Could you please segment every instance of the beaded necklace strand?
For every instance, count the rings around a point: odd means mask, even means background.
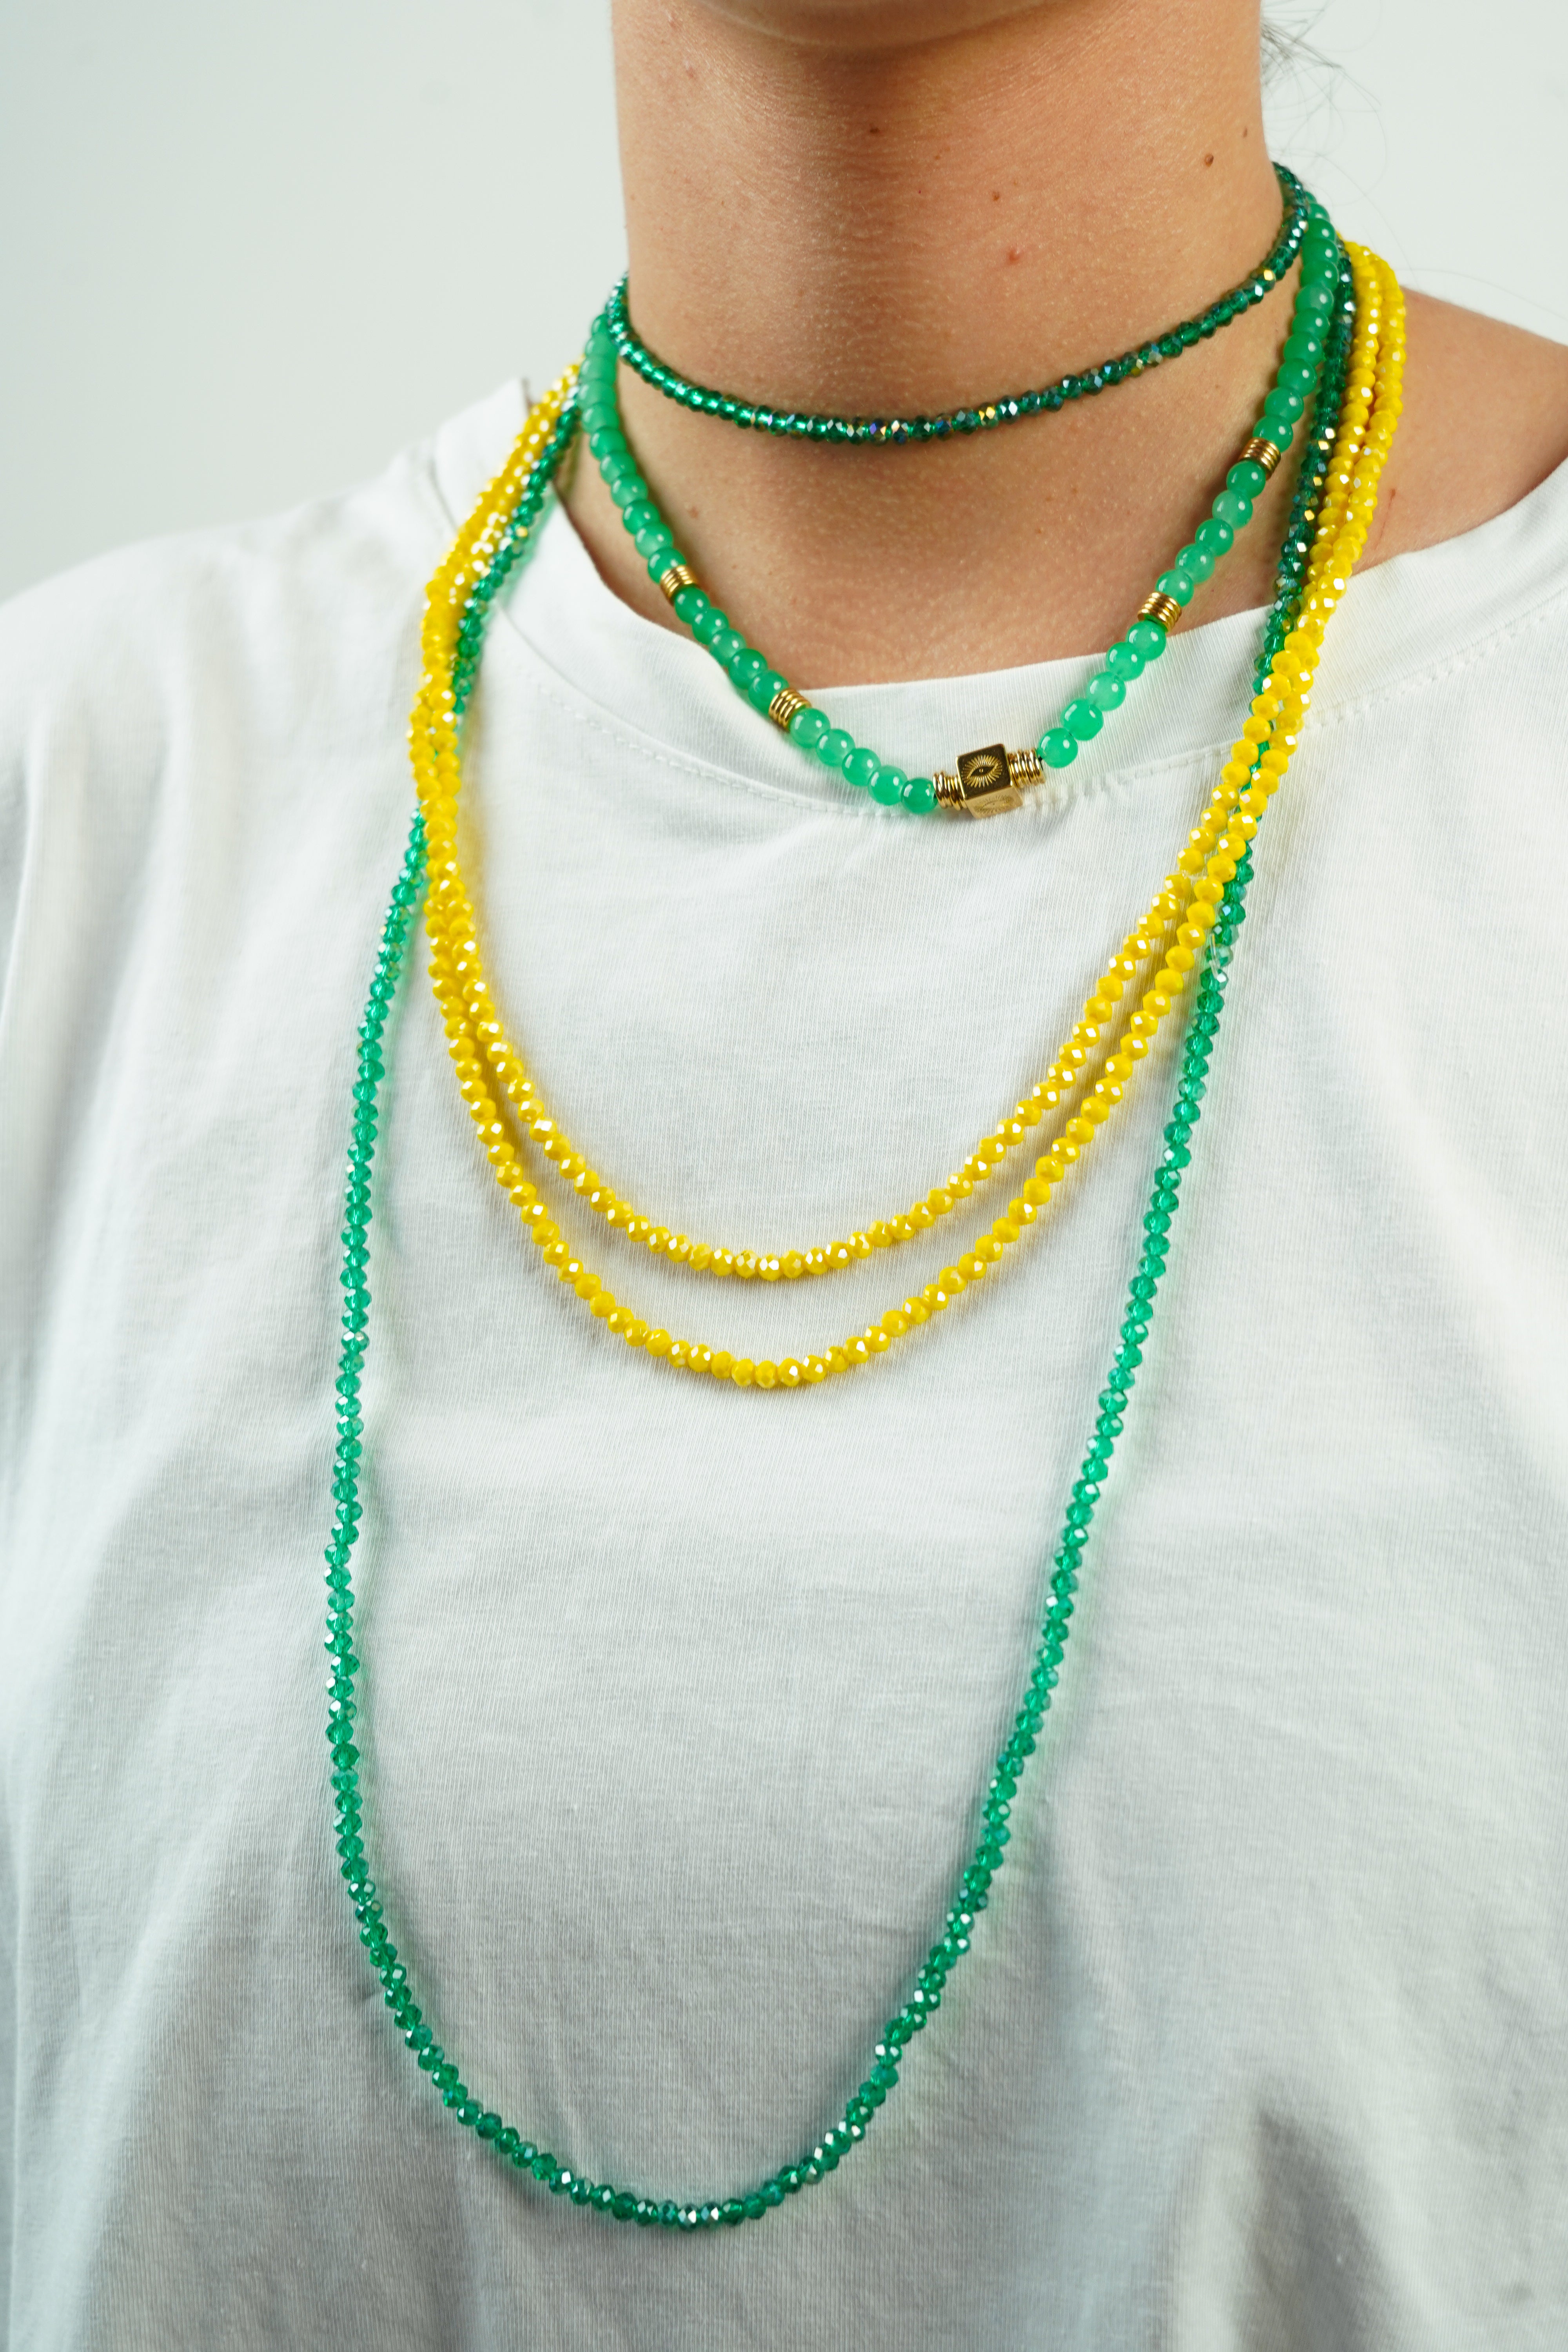
[[[763,2219],[793,2194],[823,2179],[858,2146],[898,2081],[906,2049],[941,2004],[945,1982],[968,1952],[1010,1839],[1011,1809],[1058,1681],[1087,1542],[1149,1332],[1224,1003],[1227,975],[1253,864],[1249,839],[1221,890],[1215,921],[1205,947],[1194,1006],[1116,1353],[1052,1564],[1050,1598],[1024,1696],[981,1808],[982,1831],[946,1918],[908,1998],[887,2024],[860,2087],[811,2151],[742,2194],[689,2203],[656,2199],[575,2172],[474,2097],[423,2015],[394,1944],[366,1859],[360,1777],[351,1561],[361,1522],[362,1380],[369,1334],[368,1240],[383,1045],[415,913],[428,874],[425,818],[417,812],[386,919],[360,1037],[345,1208],[343,1337],[339,1370],[334,1530],[327,1553],[330,1749],[341,1867],[365,1948],[405,2041],[454,2116],[519,2170],[574,2203],[620,2220],[689,2231]],[[1285,562],[1264,638],[1268,677],[1302,692],[1364,539],[1399,411],[1403,361],[1403,300],[1392,273],[1374,256],[1349,247],[1359,324],[1352,366],[1323,396],[1337,403],[1339,423],[1303,573]],[[487,500],[431,588],[431,610],[456,639],[489,570],[468,571],[483,541],[491,556],[536,519],[542,488],[530,508],[526,484],[541,453],[539,442],[501,478],[510,514],[498,530]],[[1247,741],[1253,779],[1241,797],[1255,828],[1269,796],[1262,785],[1268,732]],[[1287,555],[1312,516],[1307,497],[1299,489]],[[461,707],[447,688],[453,724]]]
[[[1159,578],[1124,636],[1109,648],[1102,665],[1028,751],[991,745],[961,756],[954,770],[912,778],[829,721],[712,602],[679,547],[627,442],[619,410],[616,379],[617,350],[606,313],[591,330],[578,388],[586,444],[651,580],[745,699],[805,752],[877,803],[921,816],[942,808],[981,817],[1014,808],[1047,770],[1068,767],[1125,700],[1130,685],[1164,651],[1170,629],[1253,518],[1254,505],[1290,443],[1297,424],[1315,397],[1340,267],[1337,240],[1324,209],[1301,188],[1301,271],[1289,334],[1258,421],[1205,520]]]
[[[1300,183],[1287,167],[1275,164],[1286,207],[1277,240],[1253,273],[1200,313],[1120,356],[1035,390],[964,406],[933,416],[857,417],[768,407],[729,395],[690,381],[659,360],[638,338],[629,318],[626,278],[621,278],[606,307],[605,320],[619,357],[655,389],[683,406],[742,427],[842,445],[906,446],[984,431],[1022,417],[1054,411],[1146,372],[1208,338],[1267,296],[1287,272],[1300,244],[1310,199]]]

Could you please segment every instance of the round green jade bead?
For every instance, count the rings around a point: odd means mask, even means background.
[[[882,765],[876,753],[863,747],[852,750],[843,761],[843,772],[847,782],[858,789],[866,789],[872,784]]]
[[[672,607],[678,617],[696,635],[699,618],[711,609],[710,601],[705,591],[696,584],[679,588],[674,598]]]
[[[905,772],[895,765],[879,764],[871,780],[869,788],[873,800],[884,805],[892,805],[902,802],[909,779]]]
[[[775,694],[788,683],[780,671],[765,667],[761,674],[753,678],[746,689],[747,698],[757,710],[766,712]]]
[[[1183,570],[1173,569],[1160,576],[1156,583],[1159,593],[1168,596],[1184,607],[1190,603],[1196,584],[1192,576]]]
[[[753,682],[764,674],[768,667],[764,656],[742,641],[737,650],[731,654],[726,665],[734,684],[742,694],[748,692]]]
[[[1062,710],[1059,725],[1079,741],[1089,740],[1100,732],[1104,723],[1103,711],[1094,701],[1086,698],[1071,700]]]
[[[1196,583],[1209,579],[1215,568],[1215,559],[1212,552],[1199,544],[1195,540],[1178,551],[1174,562],[1174,569],[1184,573]]]
[[[820,738],[816,745],[816,756],[826,765],[840,771],[856,748],[853,738],[843,729],[830,728]]]
[[[1108,667],[1091,677],[1085,689],[1088,699],[1100,710],[1106,711],[1119,708],[1125,699],[1126,685],[1124,679]]]
[[[789,732],[793,740],[807,750],[816,750],[828,730],[829,724],[826,713],[814,706],[808,705],[795,713],[789,725]]]
[[[1128,680],[1140,675],[1144,666],[1144,656],[1125,637],[1110,647],[1105,657],[1105,669],[1117,678]]]
[[[1194,535],[1194,544],[1215,559],[1226,553],[1234,543],[1235,533],[1229,525],[1218,518],[1212,517],[1200,525]]]
[[[1079,747],[1078,739],[1063,726],[1050,730],[1041,738],[1037,747],[1039,755],[1047,766],[1057,769],[1066,768],[1077,758]]]
[[[1162,625],[1151,616],[1136,621],[1126,634],[1126,643],[1138,653],[1145,663],[1159,657],[1167,647],[1167,633]]]
[[[937,794],[934,778],[919,776],[910,779],[903,788],[903,803],[912,814],[921,814],[931,813],[937,807]]]

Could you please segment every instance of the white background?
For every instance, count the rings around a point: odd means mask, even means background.
[[[0,7],[0,594],[110,545],[148,533],[272,509],[376,470],[395,449],[513,373],[543,382],[572,357],[622,257],[606,0],[270,0],[261,8],[223,0],[4,0]],[[1409,282],[1568,341],[1568,12],[1563,0],[1273,0],[1274,21],[1305,35],[1327,64],[1300,61],[1274,82],[1273,142],[1329,202],[1343,231],[1378,246]]]

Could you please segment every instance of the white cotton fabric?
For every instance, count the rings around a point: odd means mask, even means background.
[[[423,585],[521,416],[510,388],[399,462],[384,480],[280,521],[168,542],[94,563],[14,604],[0,622],[0,1755],[4,1758],[8,2339],[16,2352],[1558,2352],[1568,2337],[1568,1079],[1563,1051],[1568,473],[1461,540],[1390,562],[1355,583],[1331,631],[1304,747],[1269,816],[1154,1331],[1089,1553],[1083,1602],[1016,1835],[970,1958],[865,2147],[763,2225],[687,2239],[620,2226],[550,2200],[452,2124],[397,2039],[356,1938],[333,1850],[323,1737],[322,1549],[330,1516],[338,1233],[356,1026],[412,804],[405,755]],[[766,1396],[671,1373],[629,1352],[543,1274],[479,1160],[419,964],[395,1024],[373,1238],[365,1538],[360,1549],[372,1861],[429,2018],[468,2081],[563,2161],[659,2196],[720,2197],[800,2155],[853,2092],[882,2021],[903,1998],[975,1832],[976,1805],[1028,1666],[1049,1557],[1114,1342],[1173,1076],[1163,1044],[1081,1178],[1000,1276],[852,1380]],[[622,607],[600,583],[563,513],[489,630],[464,793],[499,997],[567,1129],[623,1191],[674,1226],[734,1245],[784,1249],[842,1234],[939,1181],[1048,1060],[1100,962],[1172,863],[1245,709],[1257,616],[1187,628],[1073,770],[1004,822],[911,822],[853,797],[742,706],[706,656]],[[569,1230],[620,1296],[681,1335],[782,1358],[861,1326],[952,1261],[977,1216],[829,1282],[725,1286],[663,1272],[591,1220]],[[822,692],[833,715],[913,772],[996,737],[1029,740],[1090,666],[1061,661],[996,676]]]

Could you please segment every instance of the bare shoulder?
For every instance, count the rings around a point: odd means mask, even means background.
[[[1568,457],[1568,346],[1424,295],[1407,295],[1407,346],[1404,415],[1390,457],[1366,560],[1374,562],[1457,536],[1483,523],[1523,499]]]

